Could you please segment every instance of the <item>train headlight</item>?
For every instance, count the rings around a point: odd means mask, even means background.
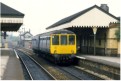
[[[54,54],[58,53],[56,52],[58,51],[54,50]]]
[[[74,51],[72,50],[71,49],[71,53],[74,54]]]

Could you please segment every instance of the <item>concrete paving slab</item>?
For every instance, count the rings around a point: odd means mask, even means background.
[[[103,64],[112,66],[117,67],[119,68],[120,66],[120,57],[116,57],[104,56],[100,56],[86,55],[78,55],[77,58],[80,58],[81,60],[81,58],[90,60],[95,62],[102,63]]]
[[[1,72],[0,76],[2,80],[24,80],[23,72],[21,64],[19,60],[20,59],[17,59],[15,54],[13,50],[14,49],[8,49],[10,48],[6,49],[1,49]]]

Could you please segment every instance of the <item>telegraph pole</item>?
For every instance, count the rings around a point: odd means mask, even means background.
[[[23,46],[25,46],[25,28],[21,28],[23,29],[23,36],[24,34],[23,39]]]
[[[21,30],[19,30],[19,38],[18,45],[21,46]]]

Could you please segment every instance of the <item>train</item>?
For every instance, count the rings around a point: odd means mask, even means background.
[[[32,49],[35,53],[44,57],[50,60],[55,62],[56,63],[72,62],[74,57],[75,57],[76,51],[77,53],[76,48],[76,34],[71,31],[67,30],[57,30],[53,31],[45,33],[39,34],[35,36],[33,36],[32,41]]]

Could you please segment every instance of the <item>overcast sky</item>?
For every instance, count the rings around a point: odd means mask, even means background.
[[[51,25],[60,20],[61,19],[76,13],[83,10],[96,4],[96,5],[100,6],[100,4],[107,4],[109,7],[109,12],[114,15],[118,17],[121,14],[120,9],[121,11],[120,6],[121,0],[0,0],[0,2],[1,2],[21,12],[25,14],[24,20],[23,24],[20,29],[22,32],[22,27],[25,27],[26,32],[27,31],[30,29],[32,34],[35,35],[41,33],[46,32],[46,31],[45,27],[46,28]],[[14,35],[18,35],[18,33],[13,33]]]

